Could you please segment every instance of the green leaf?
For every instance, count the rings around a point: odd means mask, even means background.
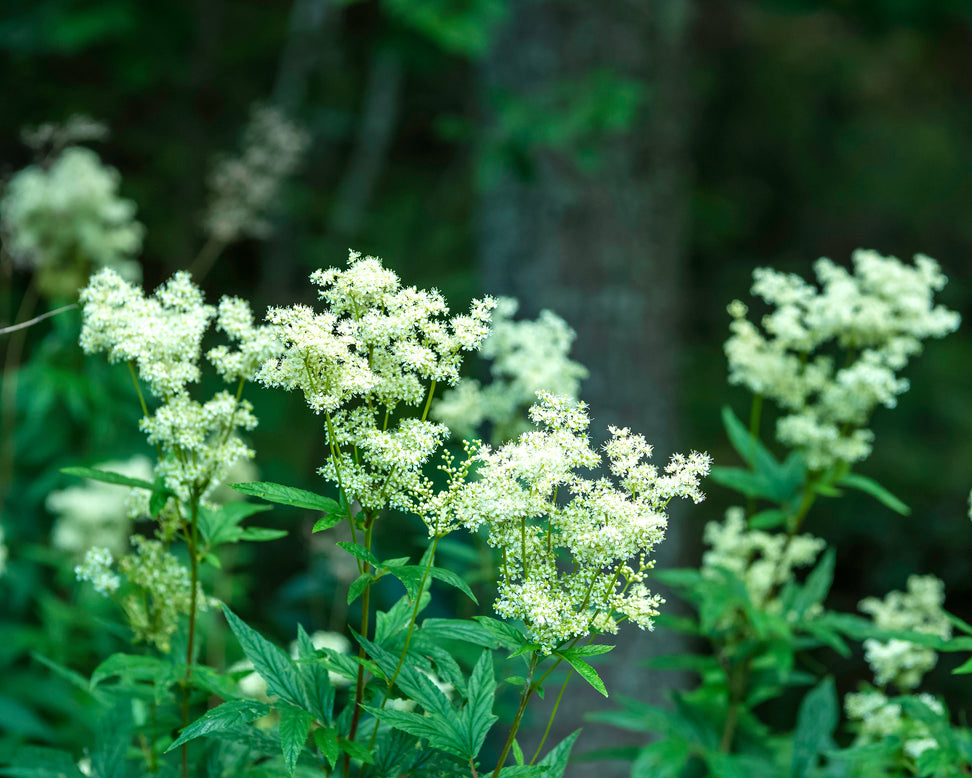
[[[341,541],[336,544],[350,554],[360,560],[369,563],[375,567],[380,567],[380,563],[376,556],[368,549],[358,544],[347,541]]]
[[[527,642],[525,636],[514,626],[506,622],[498,620],[488,616],[477,616],[473,618],[504,647],[511,650],[519,648]]]
[[[953,674],[965,674],[972,673],[972,658],[971,658],[965,662],[954,670],[953,669]]]
[[[340,751],[338,741],[337,730],[332,728],[319,728],[314,731],[314,739],[319,749],[325,758],[332,767],[336,766],[339,758]]]
[[[838,484],[863,491],[876,499],[887,507],[901,515],[907,516],[911,512],[908,506],[875,481],[863,475],[851,473],[836,481]]]
[[[588,664],[581,658],[582,654],[577,653],[576,647],[572,649],[566,649],[562,651],[554,651],[553,654],[567,661],[576,672],[603,696],[608,697],[608,693],[604,684],[592,666]]]
[[[416,639],[426,639],[434,641],[451,640],[458,640],[485,648],[492,648],[496,646],[497,641],[493,634],[477,622],[470,620],[435,618],[428,618],[422,621],[420,632],[416,633]]]
[[[538,762],[538,766],[548,768],[548,771],[544,773],[545,778],[563,778],[564,773],[568,764],[570,753],[574,743],[580,734],[580,730],[576,730],[553,748],[548,753],[543,759]]]
[[[116,485],[145,489],[151,491],[163,493],[167,496],[174,496],[173,491],[158,486],[151,482],[118,474],[113,472],[84,467],[66,467],[59,471],[65,474]]]
[[[632,766],[631,778],[676,778],[681,775],[684,767],[691,753],[689,745],[682,737],[670,737],[658,740],[641,749]]]
[[[157,488],[151,493],[149,504],[149,514],[153,517],[158,516],[165,507],[171,495],[167,493],[167,490],[161,490]]]
[[[242,494],[258,497],[272,503],[281,504],[313,511],[320,511],[330,514],[343,514],[343,509],[335,500],[308,491],[271,482],[248,482],[244,483],[231,484],[230,487]]]
[[[303,683],[307,696],[308,708],[320,721],[328,724],[332,724],[335,690],[331,683],[325,659],[319,657],[311,639],[307,634],[302,625],[298,625],[298,646],[299,660],[296,664],[297,671]]]
[[[374,758],[368,749],[362,745],[344,738],[338,738],[338,744],[339,748],[353,758],[368,764],[374,764]]]
[[[167,748],[168,752],[194,739],[224,730],[235,728],[242,724],[247,724],[268,714],[270,709],[268,704],[251,700],[230,700],[210,710],[201,717],[184,728],[177,739]]]
[[[787,521],[787,513],[778,509],[768,509],[755,514],[748,519],[748,525],[750,529],[766,530],[781,526]]]
[[[459,715],[459,727],[465,738],[465,744],[467,751],[463,756],[467,758],[475,758],[481,749],[486,736],[497,719],[492,710],[496,692],[496,683],[494,675],[492,655],[489,651],[483,651],[473,670],[469,680],[467,700]]]
[[[350,586],[347,595],[347,604],[350,605],[362,594],[364,590],[374,578],[374,573],[361,573]]]
[[[808,576],[804,586],[799,589],[794,599],[792,610],[798,618],[802,618],[809,608],[818,603],[822,603],[826,597],[832,585],[835,565],[835,552],[833,548],[828,548],[818,563]]]
[[[243,528],[238,540],[257,542],[263,542],[275,540],[287,536],[288,532],[286,530],[258,527]]]
[[[431,567],[430,572],[432,577],[462,591],[465,594],[478,606],[478,601],[466,582],[457,574],[453,571],[444,568],[436,567]]]
[[[277,707],[281,717],[279,729],[283,756],[289,772],[292,777],[296,769],[297,762],[302,752],[314,720],[313,716],[309,712],[287,705]]]
[[[525,761],[522,749],[516,739],[513,740],[512,746],[515,763],[519,766],[524,766]]]
[[[234,543],[240,541],[245,530],[238,525],[245,519],[260,512],[272,510],[271,506],[261,504],[238,502],[233,502],[225,505],[216,510],[200,509],[198,516],[198,523],[200,531],[203,537],[210,546],[216,546],[226,543]]]
[[[267,682],[267,695],[278,695],[283,699],[299,707],[305,707],[305,696],[294,663],[284,651],[271,643],[237,617],[227,606],[223,605],[223,611],[246,656],[253,665],[256,672]]]
[[[71,754],[65,751],[31,746],[22,746],[15,751],[9,766],[2,767],[3,775],[13,778],[82,778],[83,774],[79,771]]]
[[[757,437],[753,436],[750,432],[735,415],[729,406],[723,406],[722,411],[722,420],[728,436],[733,446],[743,459],[754,471],[766,473],[772,477],[776,477],[782,468],[775,458]]]
[[[741,493],[747,497],[773,499],[776,492],[772,481],[762,473],[756,473],[740,468],[734,468],[715,466],[710,469],[710,476],[715,482]]]
[[[332,514],[326,514],[316,521],[312,529],[313,533],[324,531],[333,527],[340,523],[344,517],[336,513]]]
[[[816,765],[818,756],[832,746],[832,737],[839,718],[839,709],[833,678],[826,678],[806,695],[800,706],[793,741],[792,774],[793,778],[804,778]]]

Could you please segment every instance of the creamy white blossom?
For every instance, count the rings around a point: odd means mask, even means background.
[[[547,654],[564,641],[591,633],[592,629],[615,632],[619,621],[628,618],[642,628],[650,628],[663,599],[649,592],[643,582],[645,571],[653,565],[647,556],[663,538],[668,519],[663,509],[675,495],[701,500],[698,479],[709,471],[709,458],[702,454],[674,458],[662,475],[645,464],[651,450],[641,437],[612,427],[612,441],[605,446],[610,467],[618,477],[620,486],[606,478],[586,478],[576,471],[598,467],[602,458],[589,446],[587,406],[570,399],[537,392],[538,400],[531,410],[530,416],[538,428],[496,449],[485,447],[478,455],[477,478],[464,489],[455,506],[457,518],[473,531],[485,523],[490,545],[503,550],[496,612],[507,619],[523,619],[531,637]]]
[[[252,311],[248,302],[237,297],[223,297],[217,309],[217,330],[223,332],[235,344],[236,348],[226,345],[217,346],[207,353],[207,358],[225,382],[254,381],[258,371],[266,361],[281,352],[283,347],[274,328],[266,325],[254,326]]]
[[[942,289],[947,280],[934,260],[919,254],[911,267],[894,257],[884,257],[873,251],[859,250],[853,253],[853,273],[823,258],[814,265],[820,289],[797,276],[765,268],[755,270],[752,292],[772,307],[762,319],[762,329],[746,319],[748,308],[737,300],[729,306],[731,336],[724,345],[730,368],[729,381],[776,401],[784,412],[777,424],[777,437],[785,444],[803,450],[809,467],[817,471],[838,462],[852,463],[866,458],[872,449],[873,434],[867,427],[870,415],[879,404],[892,408],[909,383],[897,375],[913,355],[920,353],[923,339],[947,335],[958,327],[959,315],[933,302],[934,293]]]
[[[878,628],[885,630],[913,631],[949,639],[952,633],[951,624],[942,607],[944,602],[944,584],[934,576],[911,575],[907,583],[907,591],[891,591],[882,599],[872,597],[861,600],[859,609],[870,615]],[[869,639],[864,642],[865,656],[875,676],[876,684],[883,687],[891,682],[903,691],[916,688],[925,674],[937,664],[937,655],[934,649],[904,640],[894,639],[887,641]]]
[[[525,411],[535,400],[537,390],[544,390],[554,395],[578,398],[581,381],[589,375],[586,368],[567,357],[576,335],[565,321],[549,310],[542,310],[537,320],[513,320],[519,303],[511,298],[501,297],[496,300],[489,335],[483,342],[479,352],[479,356],[490,361],[491,381],[484,387],[476,379],[464,378],[453,388],[446,391],[433,407],[432,417],[447,425],[459,437],[471,439],[484,424],[491,424],[493,442],[509,441],[530,428]]]
[[[730,571],[743,581],[752,603],[771,612],[780,610],[779,592],[783,584],[794,577],[795,569],[811,566],[826,546],[826,541],[808,534],[795,535],[773,534],[748,528],[744,510],[738,507],[732,507],[726,511],[724,522],[709,522],[704,529],[704,541],[710,547],[703,555],[703,572],[722,568]]]
[[[112,569],[114,559],[110,551],[106,548],[92,547],[86,553],[82,564],[75,567],[75,575],[79,581],[88,581],[92,583],[96,591],[106,596],[117,591],[121,582],[120,578]]]
[[[71,296],[83,285],[92,268],[111,267],[129,279],[138,280],[141,276],[141,268],[134,258],[141,249],[144,228],[135,219],[136,204],[118,194],[120,179],[118,171],[104,164],[95,152],[82,147],[68,147],[47,168],[32,164],[10,178],[0,201],[0,222],[5,248],[17,265],[35,269],[40,290],[47,296]]]
[[[903,753],[914,761],[927,750],[940,747],[927,723],[911,718],[898,702],[891,702],[885,694],[872,688],[865,691],[847,694],[844,699],[845,712],[857,731],[855,746],[882,742],[889,738],[899,739]],[[923,693],[912,697],[927,706],[935,715],[945,716],[945,709],[941,702],[931,695]]]
[[[283,181],[297,169],[311,140],[305,131],[294,125],[280,110],[267,106],[257,106],[252,109],[250,121],[244,132],[242,152],[237,156],[225,156],[218,159],[213,167],[209,180],[211,197],[204,219],[204,228],[216,240],[227,243],[245,236],[264,238],[273,231],[270,219],[271,211],[278,199]]]

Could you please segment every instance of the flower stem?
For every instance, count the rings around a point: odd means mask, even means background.
[[[529,700],[536,686],[533,682],[533,677],[539,661],[539,656],[535,651],[532,656],[527,677],[525,681],[520,703],[509,733],[496,767],[491,778],[498,778],[513,743]]]
[[[574,672],[574,668],[571,668],[564,681],[556,700],[545,730],[541,740],[529,764],[533,765],[540,753],[551,730],[553,722],[559,707],[563,695],[567,685]]]
[[[189,620],[186,660],[186,673],[183,683],[182,706],[182,725],[184,729],[189,724],[190,689],[191,673],[194,654],[196,617],[198,604],[197,600],[198,590],[198,518],[199,496],[195,491],[191,496],[190,503],[190,527],[186,537],[189,548],[191,582]],[[188,778],[188,744],[184,743],[181,748],[182,770],[183,778]]]
[[[363,664],[359,663],[356,681],[354,706],[349,731],[348,740],[353,742],[356,735],[361,713],[365,680],[365,672]],[[362,596],[362,605],[361,634],[363,638],[368,638],[370,607],[370,592],[371,584],[370,580],[366,583]],[[375,515],[367,516],[364,539],[366,547],[370,552]],[[350,773],[350,755],[345,753],[343,763],[343,774],[347,777]],[[360,659],[366,659],[366,652],[362,644],[358,653]],[[370,566],[368,562],[362,562],[363,572],[368,572]]]

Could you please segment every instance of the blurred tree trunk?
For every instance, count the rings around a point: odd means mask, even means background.
[[[676,440],[674,416],[685,244],[688,114],[685,53],[690,0],[606,0],[595,4],[574,0],[513,0],[509,20],[482,67],[484,97],[491,102],[493,126],[485,141],[483,168],[493,174],[480,196],[479,246],[486,291],[519,297],[523,316],[548,307],[564,317],[578,332],[574,355],[592,371],[582,391],[593,415],[592,436],[603,439],[608,424],[627,425],[654,444],[658,464],[665,464]],[[496,147],[503,148],[503,101],[522,100],[541,106],[551,91],[564,90],[606,67],[645,86],[634,119],[622,131],[605,134],[598,142],[600,161],[593,170],[580,170],[568,153],[538,143],[519,150],[518,173],[508,164],[496,172]],[[650,656],[677,650],[676,644],[630,627],[622,631],[610,664],[601,665],[608,689],[646,701],[662,702],[658,678],[639,663]],[[613,704],[574,678],[545,749],[583,724],[585,730],[577,752],[644,740],[607,727],[582,722],[585,713]],[[573,764],[567,775],[629,775],[629,764]],[[660,567],[676,564],[679,542],[675,521],[658,556]],[[547,721],[541,710],[520,740],[529,758]],[[559,690],[547,688],[548,707]],[[567,100],[567,110],[585,110]]]

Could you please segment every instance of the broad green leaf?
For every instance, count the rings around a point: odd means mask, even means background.
[[[459,575],[452,571],[444,568],[432,567],[430,571],[432,577],[462,591],[465,594],[478,606],[478,601],[466,582]]]
[[[369,584],[375,577],[373,573],[367,572],[359,575],[352,583],[349,587],[347,595],[347,604],[350,605],[361,595]]]
[[[151,493],[149,504],[149,512],[151,516],[155,517],[164,509],[171,496],[166,490],[160,490],[158,488]]]
[[[353,758],[368,764],[374,764],[374,759],[369,750],[364,746],[358,743],[349,740],[345,738],[338,738],[338,744],[339,748]]]
[[[47,748],[31,746],[21,746],[14,753],[9,765],[1,768],[3,775],[13,778],[83,778],[83,774],[78,769],[74,759],[69,752]]]
[[[833,548],[828,548],[818,563],[808,576],[805,583],[797,592],[792,609],[798,618],[802,618],[809,608],[818,603],[822,603],[826,597],[832,585],[835,565],[835,552]]]
[[[576,653],[574,649],[568,649],[561,651],[554,651],[553,655],[563,658],[576,672],[594,688],[605,697],[609,697],[606,687],[592,666],[583,661],[580,654]]]
[[[253,665],[257,673],[267,682],[267,695],[278,695],[285,700],[299,707],[305,707],[304,692],[301,686],[294,663],[284,651],[271,643],[237,617],[227,606],[223,605],[223,611],[247,658]]]
[[[306,711],[288,705],[278,706],[280,717],[279,730],[283,756],[291,777],[295,772],[297,763],[308,737],[314,719],[312,715]]]
[[[243,529],[239,537],[240,541],[263,542],[275,540],[287,536],[288,532],[284,530],[260,527],[249,527]]]
[[[314,731],[314,740],[322,754],[331,766],[336,766],[340,753],[338,742],[337,730],[329,727],[327,728],[319,728]]]
[[[168,747],[167,753],[194,739],[221,731],[235,728],[242,724],[247,724],[268,714],[271,708],[268,704],[251,700],[230,700],[208,711],[201,717],[184,728],[177,739]]]
[[[772,481],[763,473],[756,473],[740,468],[733,468],[716,466],[711,468],[710,477],[717,483],[739,492],[748,497],[757,498],[774,499],[777,491]]]
[[[755,514],[748,519],[748,525],[750,529],[766,530],[781,526],[787,521],[787,513],[778,509],[768,509]]]
[[[333,527],[343,521],[344,517],[339,514],[336,513],[332,514],[326,514],[316,521],[312,529],[313,533],[324,531]]]
[[[781,467],[775,458],[757,437],[753,436],[750,432],[735,415],[729,406],[723,406],[722,411],[722,420],[728,436],[733,446],[746,463],[755,471],[765,473],[775,480],[779,477]]]
[[[390,709],[380,709],[376,707],[362,706],[386,724],[427,742],[430,747],[439,749],[462,759],[469,758],[464,755],[464,744],[460,733],[456,731],[455,722],[437,715],[429,715]]]
[[[65,474],[116,485],[125,486],[163,493],[167,496],[175,496],[172,491],[159,486],[151,482],[126,476],[108,471],[85,467],[66,467],[59,471]]]
[[[271,510],[272,506],[254,503],[234,502],[225,505],[216,510],[209,510],[204,507],[200,509],[198,516],[198,526],[203,537],[210,546],[216,546],[226,543],[233,543],[239,541],[244,531],[239,525],[243,520],[255,514]]]
[[[863,475],[851,473],[836,481],[839,485],[857,489],[866,493],[873,497],[890,509],[906,517],[911,512],[908,506],[875,481]]]
[[[313,511],[320,511],[330,514],[340,514],[344,512],[339,503],[330,498],[322,496],[306,490],[270,482],[248,482],[244,483],[231,484],[230,487],[240,493],[260,498],[272,503],[281,504]]]
[[[538,766],[549,768],[544,774],[545,778],[563,778],[564,773],[568,764],[570,753],[574,743],[580,734],[580,730],[576,730],[550,750],[545,757],[538,762]]]
[[[463,756],[474,759],[481,749],[486,736],[497,718],[492,712],[496,691],[496,683],[494,675],[492,655],[489,651],[483,651],[474,667],[469,680],[467,700],[459,715],[459,726],[464,737],[467,751]]]
[[[832,737],[839,719],[839,708],[833,678],[826,678],[806,695],[799,708],[796,727],[793,738],[792,778],[803,778],[815,767],[819,756],[832,745]]]
[[[332,724],[335,689],[331,683],[327,667],[323,658],[319,657],[311,639],[307,634],[302,625],[298,625],[298,645],[299,659],[295,666],[302,681],[307,696],[308,708],[322,723]]]
[[[422,621],[420,630],[415,634],[415,639],[426,639],[431,641],[452,640],[458,640],[485,648],[493,648],[496,644],[496,638],[486,629],[475,621],[469,620],[438,618],[427,618]]]
[[[680,776],[691,752],[689,745],[683,738],[675,737],[668,737],[654,742],[642,748],[632,765],[631,778],[676,778]]]
[[[522,646],[527,642],[525,636],[514,626],[506,622],[498,620],[488,616],[477,616],[473,618],[504,647],[508,649],[516,649]]]
[[[347,541],[341,541],[336,544],[350,554],[360,560],[369,563],[375,567],[380,567],[380,562],[370,550],[358,544]]]

